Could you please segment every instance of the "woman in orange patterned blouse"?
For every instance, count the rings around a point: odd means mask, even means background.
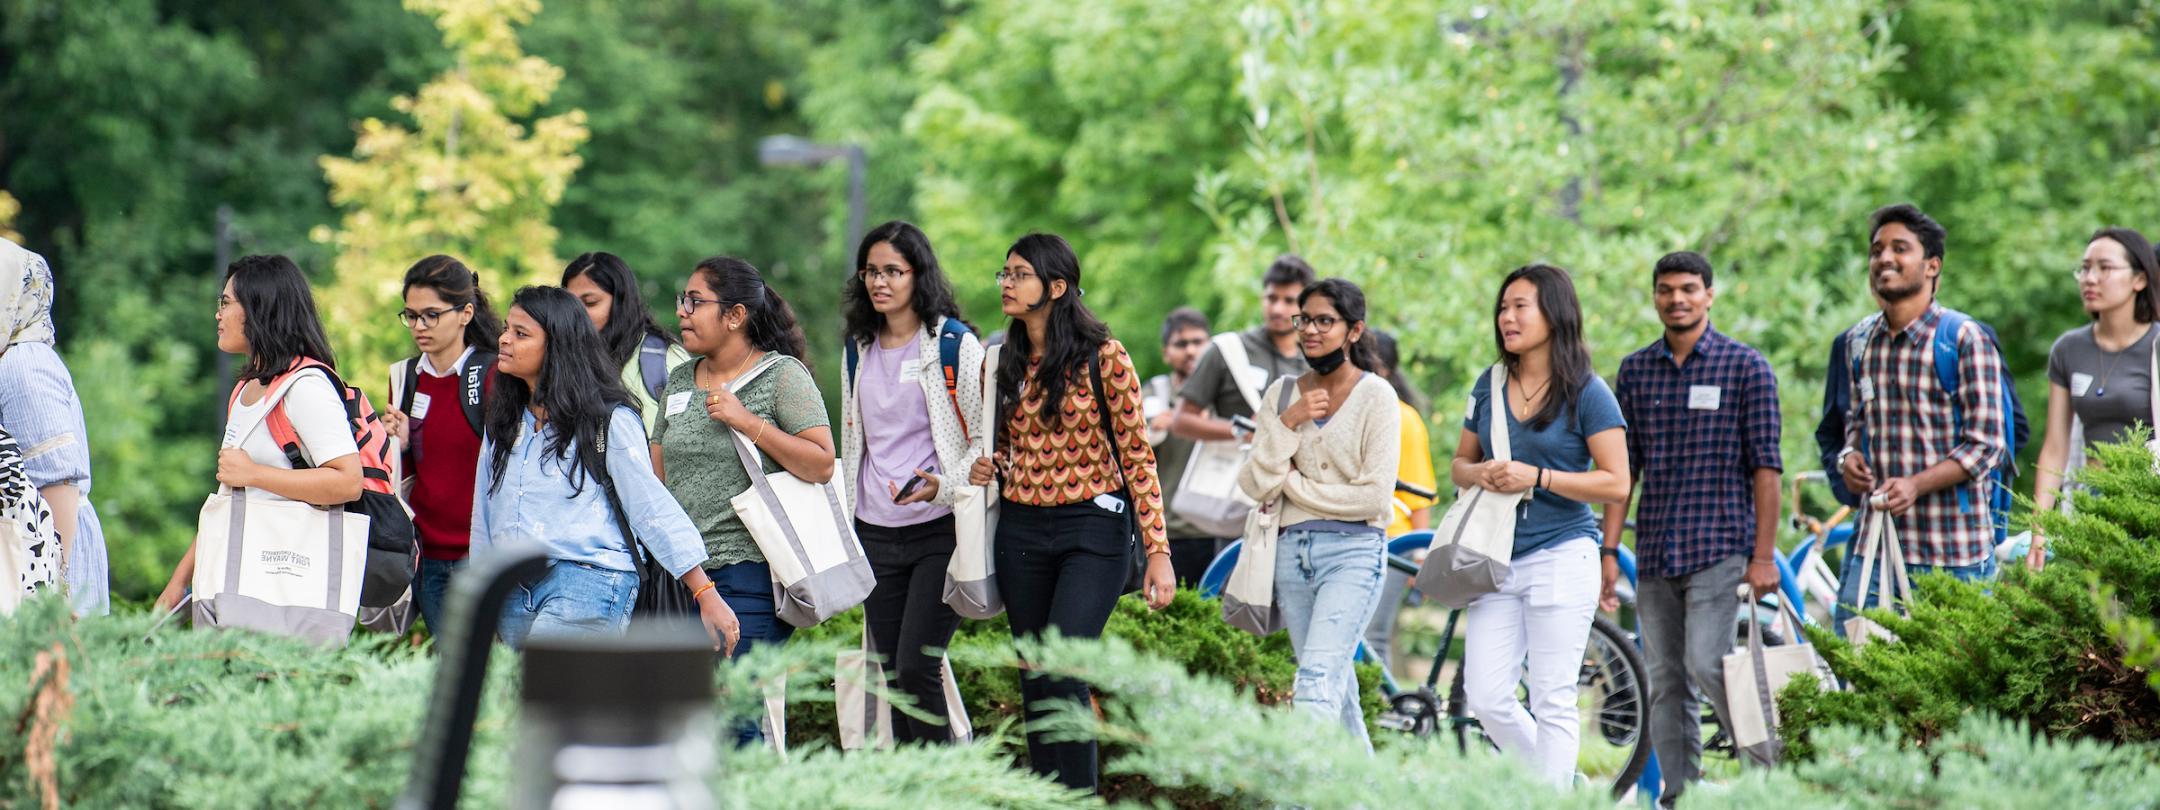
[[[1146,554],[1143,594],[1152,609],[1168,604],[1175,590],[1154,455],[1147,438],[1140,379],[1126,350],[1081,302],[1080,265],[1070,245],[1057,235],[1031,234],[1014,243],[998,276],[1004,312],[1013,318],[996,372],[998,415],[995,454],[977,460],[969,476],[977,486],[1000,480],[1002,497],[995,541],[996,576],[1015,638],[1037,635],[1047,626],[1067,637],[1098,638],[1122,591],[1137,554]],[[1038,730],[1027,735],[1032,768],[1071,787],[1093,790],[1097,785],[1097,745],[1091,741],[1047,742]],[[1030,726],[1060,703],[1091,699],[1084,682],[1026,674],[1021,685]]]

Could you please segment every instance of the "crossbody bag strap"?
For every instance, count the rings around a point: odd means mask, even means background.
[[[1130,482],[1125,476],[1122,457],[1111,411],[1100,371],[1100,350],[1090,355],[1089,368],[1092,389],[1103,430],[1108,442],[1109,459],[1118,474],[1121,487],[1127,492],[1128,512],[1132,512],[1135,505],[1131,501],[1135,499],[1131,493]]]
[[[1505,462],[1512,461],[1511,434],[1506,389],[1507,374],[1504,364],[1495,364],[1488,373],[1489,387],[1489,419],[1493,459]]]
[[[596,433],[595,448],[599,463],[597,469],[591,471],[594,478],[602,488],[603,496],[608,502],[614,519],[624,536],[629,555],[634,566],[642,565],[641,544],[624,508],[610,473],[607,468],[608,447],[612,412],[601,425]]]

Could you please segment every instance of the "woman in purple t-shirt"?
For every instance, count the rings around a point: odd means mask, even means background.
[[[925,651],[946,648],[961,618],[942,600],[945,572],[956,543],[951,505],[964,489],[972,461],[966,416],[980,413],[984,349],[961,319],[951,286],[940,270],[927,236],[913,224],[896,221],[877,226],[864,237],[845,294],[845,338],[850,348],[842,379],[842,460],[846,485],[854,487],[855,526],[877,581],[865,604],[866,626],[874,652],[887,661],[898,688],[930,717],[946,717],[940,658]],[[925,721],[895,712],[891,723],[896,742],[950,742],[954,731],[937,721]],[[940,349],[941,335],[957,333],[957,360],[948,370]]]

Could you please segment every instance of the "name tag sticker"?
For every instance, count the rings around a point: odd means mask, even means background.
[[[902,364],[899,377],[899,381],[904,384],[909,383],[919,383],[922,373],[921,363],[915,362],[907,362]]]
[[[1714,411],[1720,408],[1721,390],[1718,386],[1695,385],[1689,387],[1688,408],[1692,410],[1707,410]]]
[[[428,394],[420,393],[415,393],[413,401],[412,411],[409,415],[411,419],[418,420],[425,419],[431,403],[431,398]]]
[[[2080,397],[2086,396],[2095,379],[2092,375],[2083,373],[2072,373],[2070,386],[2073,396]]]
[[[1872,401],[1875,397],[1874,386],[1870,378],[1863,377],[1858,380],[1859,395],[1863,401]]]
[[[671,416],[682,412],[686,410],[695,391],[683,391],[669,395],[666,401],[665,414]]]

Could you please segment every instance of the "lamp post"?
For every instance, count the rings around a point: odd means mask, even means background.
[[[858,144],[821,144],[796,135],[773,135],[759,140],[758,153],[761,166],[817,166],[833,160],[844,159],[848,162],[848,215],[846,241],[843,250],[857,242],[864,232],[865,211],[866,153]]]

